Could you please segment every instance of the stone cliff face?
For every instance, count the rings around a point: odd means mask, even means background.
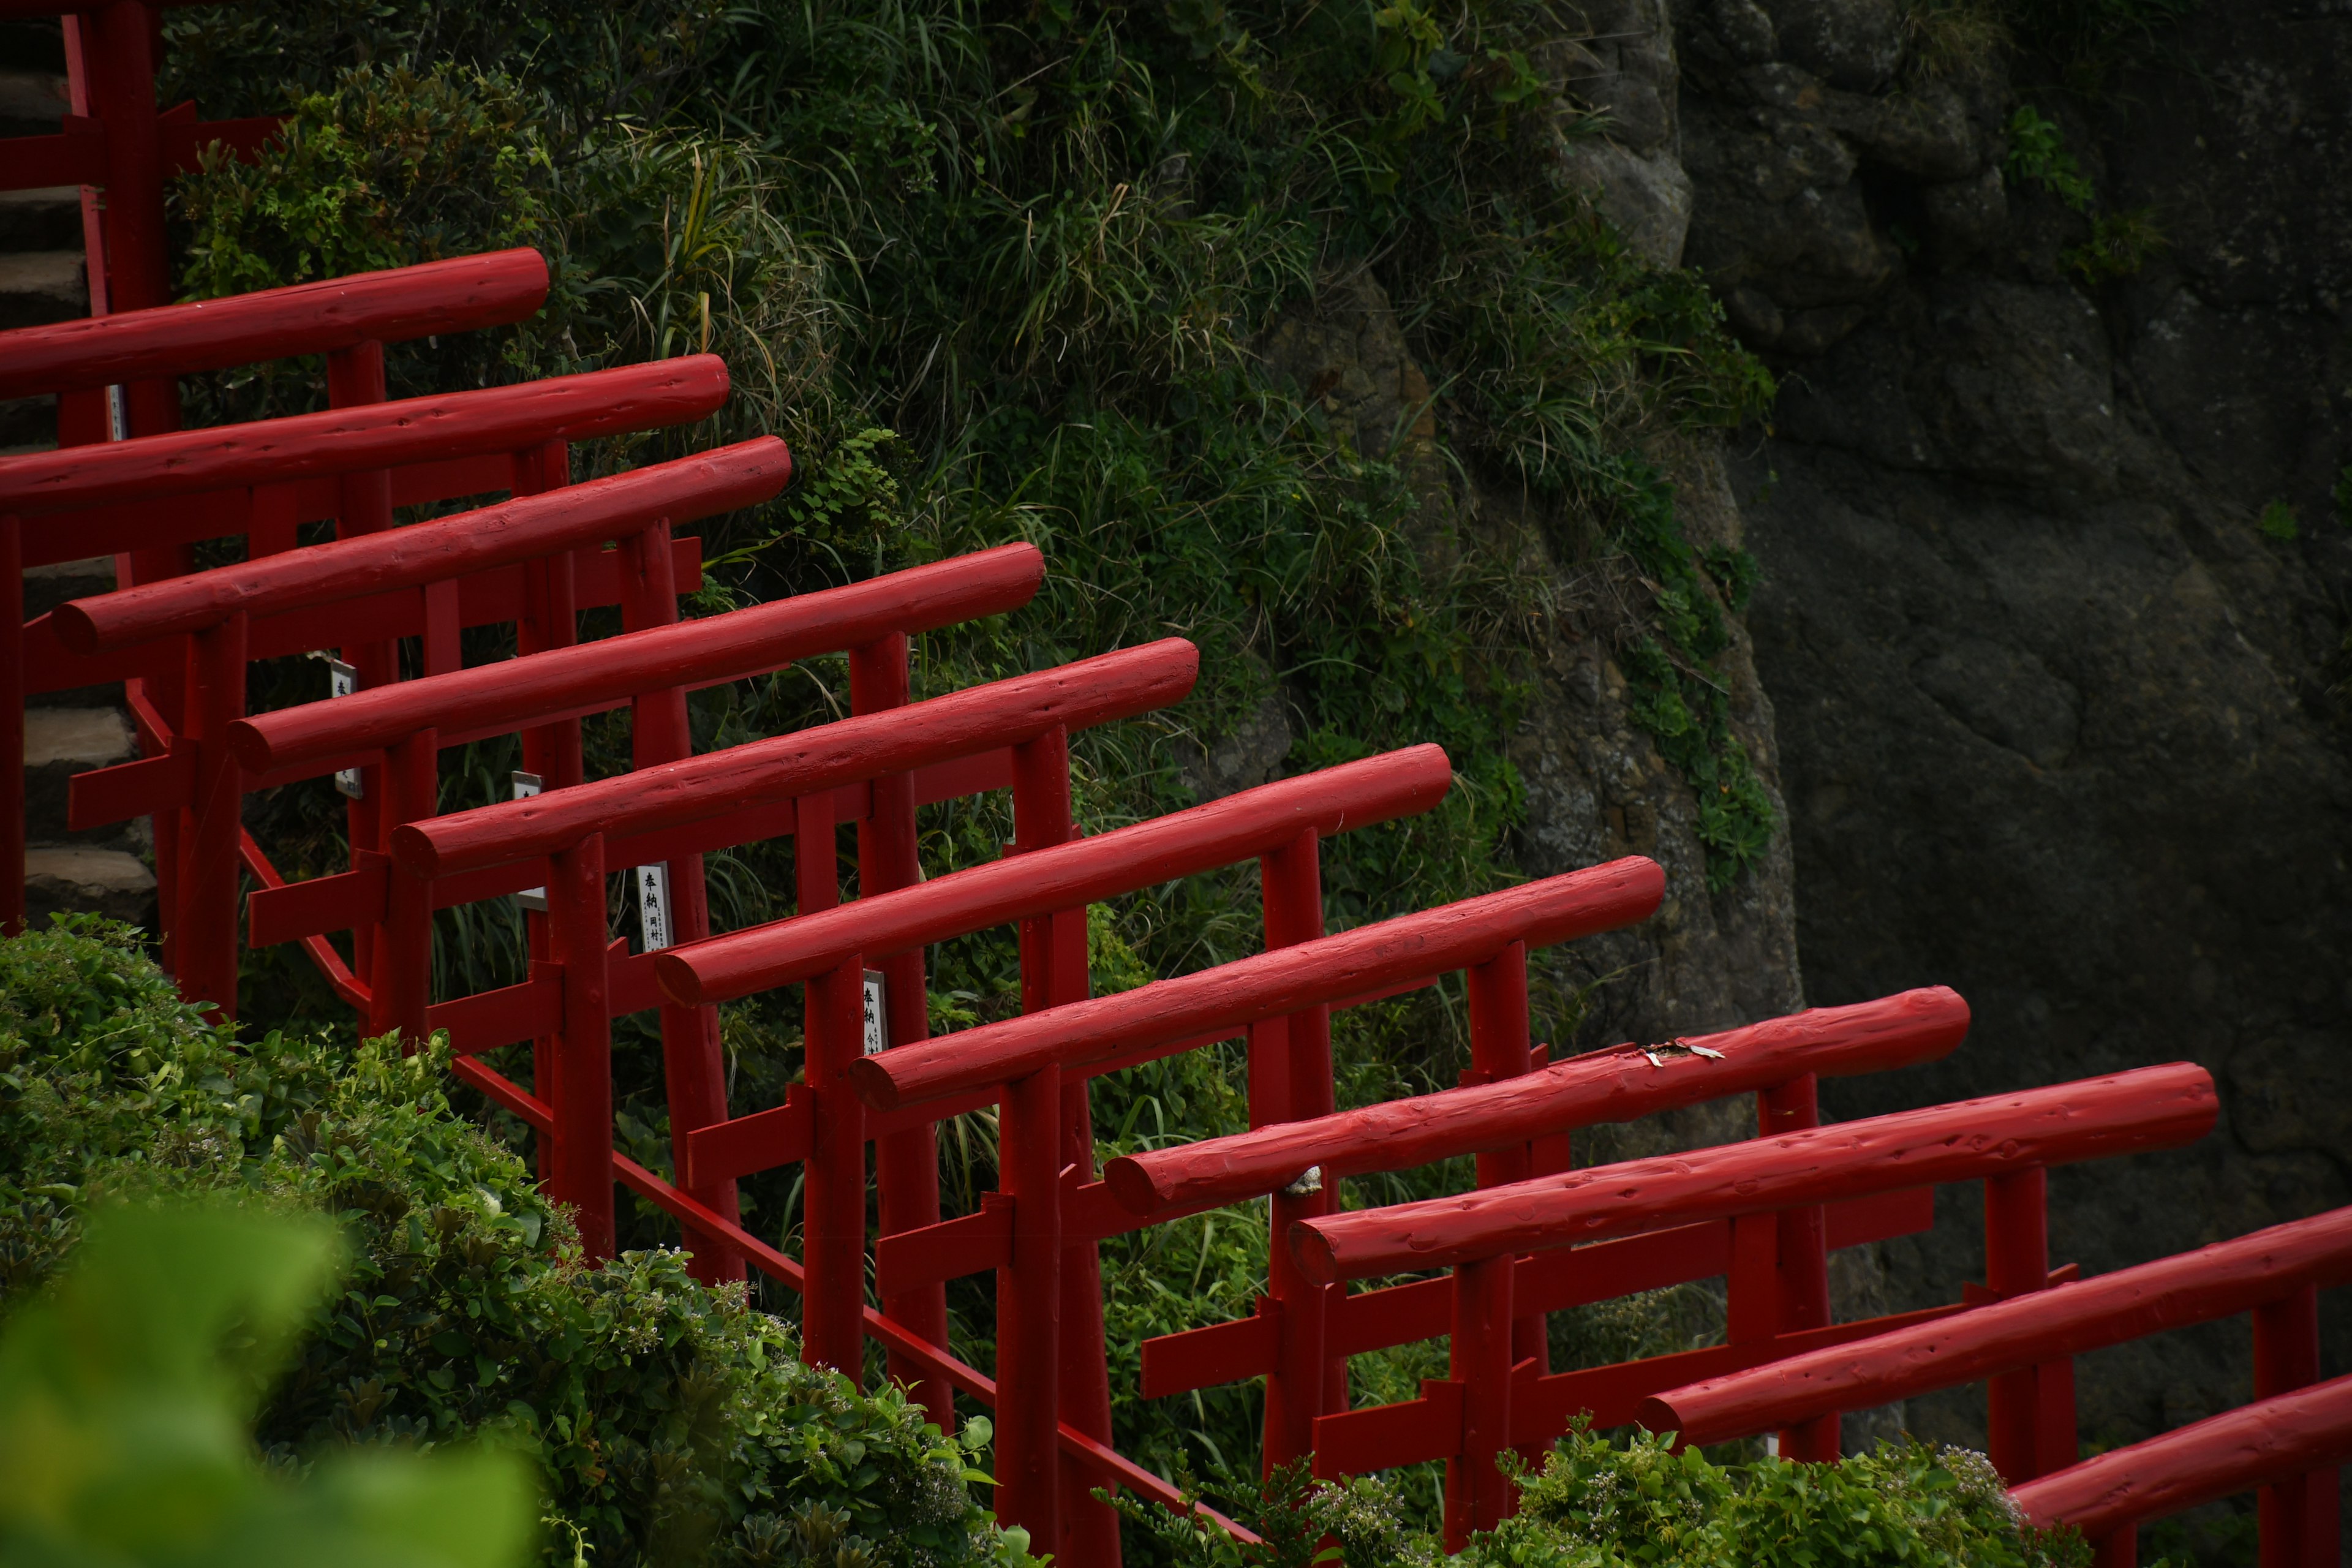
[[[2341,703],[2352,549],[2328,491],[2343,464],[2352,220],[2340,175],[2352,142],[2352,14],[2290,0],[2207,6],[2165,39],[2167,64],[2137,68],[2087,105],[2032,79],[1906,83],[1903,9],[1891,0],[1689,0],[1680,22],[1682,159],[1694,190],[1686,259],[1714,279],[1736,327],[1783,375],[1775,423],[1736,448],[1729,473],[1764,579],[1750,616],[1757,670],[1773,705],[1793,843],[1800,952],[1810,1001],[1833,1005],[1930,982],[1954,984],[1976,1009],[1971,1040],[1937,1068],[1830,1086],[1826,1104],[1840,1118],[2178,1058],[2207,1064],[2221,1086],[2221,1127],[2192,1150],[2053,1176],[2053,1257],[2100,1271],[2352,1201],[2352,994],[2342,963],[2352,937],[2351,784]],[[2250,1384],[2247,1331],[2234,1322],[2084,1361],[2084,1433],[2128,1440],[2244,1399]],[[2061,259],[2089,223],[2048,193],[2001,179],[2002,125],[2021,100],[2057,122],[2110,213],[2148,208],[2168,241],[2136,274],[2095,287]],[[1949,1299],[1982,1265],[1967,1194],[1955,1194],[1935,1237],[1884,1249],[1892,1306]],[[1971,1398],[1922,1402],[1913,1424],[1937,1436],[1976,1437],[1980,1405]],[[2352,1349],[2341,1314],[2326,1321],[2331,1369]]]
[[[2352,14],[2309,0],[2254,0],[2191,16],[2143,64],[2085,103],[1992,50],[1939,72],[1922,69],[1924,6],[1881,0],[1588,0],[1577,35],[1539,52],[1564,110],[1544,150],[1643,256],[1706,273],[1737,331],[1783,378],[1773,423],[1728,445],[1660,451],[1693,537],[1750,547],[1765,579],[1729,660],[1738,731],[1785,802],[1787,830],[1759,869],[1726,894],[1706,891],[1691,795],[1634,725],[1605,637],[1568,622],[1539,653],[1536,700],[1514,752],[1529,791],[1523,868],[1539,875],[1633,851],[1666,865],[1669,900],[1649,930],[1587,945],[1597,997],[1588,1041],[1666,1036],[1936,983],[1959,988],[1976,1011],[1969,1042],[1937,1067],[1825,1086],[1825,1110],[1841,1119],[2183,1058],[2208,1065],[2221,1087],[2221,1126],[2193,1149],[2053,1176],[2053,1258],[2099,1272],[2352,1201],[2351,768],[2342,707],[2352,541],[2330,492],[2347,459],[2352,207],[2337,177],[2352,144]],[[1393,450],[1423,491],[1423,549],[1489,551],[1575,585],[1509,496],[1444,469],[1425,380],[1377,282],[1353,277],[1268,332],[1268,361],[1324,397],[1334,428],[1362,450]],[[2085,1436],[2126,1442],[2244,1400],[2251,1387],[2248,1331],[2234,1321],[2084,1360],[2078,1371]],[[1975,1192],[1951,1192],[1935,1234],[1838,1258],[1844,1316],[1952,1300],[1983,1270]],[[2096,191],[2089,212],[2005,171],[2011,113],[2023,102],[2052,121]],[[2134,271],[2093,281],[2079,262],[2095,215],[2146,210],[2166,239]],[[1739,1133],[1742,1112],[1727,1107],[1670,1125],[1614,1130],[1588,1145],[1601,1159]],[[1278,703],[1203,775],[1221,793],[1276,768],[1288,740]],[[1887,1413],[1928,1436],[1981,1445],[1981,1397],[1970,1392]],[[2326,1317],[2330,1370],[2347,1364],[2352,1325]],[[1886,1431],[1885,1417],[1848,1420],[1849,1442]]]

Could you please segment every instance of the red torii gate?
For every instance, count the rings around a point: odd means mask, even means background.
[[[236,991],[236,903],[242,840],[238,769],[226,727],[243,714],[250,626],[255,618],[372,599],[609,542],[660,536],[649,552],[667,566],[667,525],[739,508],[773,496],[790,478],[790,456],[781,440],[763,438],[391,532],[345,540],[67,604],[52,614],[58,636],[70,651],[89,657],[179,636],[191,638],[188,724],[191,816],[184,846],[176,957],[182,991],[233,1012]],[[413,816],[430,812],[437,788],[434,778],[387,778],[386,788]]]
[[[2262,1568],[2332,1568],[2341,1561],[2335,1468],[2352,1458],[2352,1376],[2280,1394],[2104,1455],[2012,1489],[2011,1496],[2028,1520],[2045,1528],[2072,1524],[2097,1544],[2096,1568],[2136,1568],[2137,1525],[2254,1488],[2261,1488]]]
[[[1941,1058],[1964,1038],[1969,1012],[1956,993],[1936,987],[1844,1007],[1821,1009],[1662,1046],[1618,1045],[1507,1079],[1114,1159],[1105,1170],[1106,1185],[1126,1213],[1110,1216],[1082,1190],[1072,1202],[1071,1228],[1112,1235],[1262,1196],[1314,1170],[1327,1186],[1339,1176],[1402,1169],[1564,1137],[1570,1130],[1634,1119],[1748,1091],[1767,1095],[1801,1078],[1855,1076]],[[1611,1243],[1603,1253],[1542,1255],[1521,1263],[1518,1301],[1524,1317],[1725,1272],[1733,1252],[1728,1221]],[[1256,1315],[1145,1342],[1142,1392],[1151,1398],[1256,1375],[1297,1386],[1307,1376],[1279,1300],[1262,1299]],[[1777,1248],[1735,1278],[1736,1317],[1758,1317],[1745,1297],[1804,1298],[1829,1249],[1928,1229],[1933,1208],[1920,1193],[1842,1205],[1803,1237],[1822,1236],[1822,1251]],[[1328,1352],[1338,1358],[1444,1334],[1449,1298],[1444,1280],[1429,1280],[1350,1296],[1334,1289],[1324,1293]],[[1267,1468],[1316,1452],[1317,1435],[1302,1422],[1279,1427],[1269,1418],[1265,1445]]]
[[[1062,1504],[1054,1458],[1059,1342],[1055,1312],[1064,1243],[1060,1106],[1064,1074],[1112,1070],[1213,1042],[1268,1020],[1396,990],[1454,970],[1472,969],[1472,994],[1513,992],[1523,998],[1526,950],[1631,923],[1654,912],[1664,892],[1664,874],[1653,861],[1634,858],[1267,952],[1215,968],[914,1044],[849,1064],[848,1078],[868,1107],[889,1113],[982,1091],[1000,1098],[1007,1252],[998,1271],[1000,1385],[998,1468],[1001,1511],[1047,1541],[1059,1539]],[[1482,1008],[1472,1020],[1476,1035],[1517,1036],[1524,1071],[1526,1013]],[[1319,1347],[1302,1358],[1309,1365],[1323,1362]]]
[[[2209,1073],[2181,1063],[1576,1172],[1442,1198],[1307,1220],[1291,1227],[1288,1247],[1307,1277],[1325,1283],[1441,1268],[1454,1268],[1450,1378],[1404,1406],[1415,1426],[1449,1432],[1446,1535],[1449,1550],[1459,1551],[1472,1531],[1492,1528],[1509,1510],[1512,1486],[1495,1463],[1502,1450],[1549,1444],[1564,1431],[1574,1411],[1544,1402],[1540,1379],[1526,1391],[1535,1409],[1523,1413],[1511,1331],[1516,1257],[1525,1252],[1593,1243],[1708,1220],[1771,1220],[1782,1211],[1906,1188],[1979,1178],[1993,1185],[2058,1164],[2180,1145],[2210,1132],[2219,1111]],[[1375,1412],[1351,1412],[1318,1424],[1361,1422]],[[1843,1324],[1826,1333],[1858,1338],[1868,1329]]]
[[[1201,656],[1181,638],[1032,674],[563,790],[410,824],[393,833],[393,942],[414,976],[414,914],[439,885],[469,876],[468,896],[488,896],[546,875],[558,974],[532,982],[530,1001],[543,1006],[550,980],[562,990],[563,1046],[589,1072],[558,1072],[559,1092],[572,1101],[551,1106],[560,1158],[551,1169],[551,1189],[580,1208],[590,1250],[612,1250],[612,1085],[600,1069],[609,1008],[602,874],[606,843],[702,850],[792,832],[805,844],[830,844],[836,790],[990,753],[1166,705],[1192,689]],[[854,1101],[835,1115],[825,1060],[862,1047],[861,987],[854,977],[847,996],[816,996],[809,1005],[809,1101],[735,1122],[761,1121],[750,1133],[809,1149],[809,1245],[814,1292],[834,1273],[852,1278],[849,1352],[857,1349],[856,1302],[863,1300],[863,1134]],[[855,1376],[859,1360],[834,1344],[841,1331],[813,1306],[803,1351]],[[796,856],[803,908],[826,908],[835,885],[834,856]],[[688,1134],[687,1163],[720,1163],[745,1129],[723,1121]],[[414,1037],[431,1027],[414,978],[401,984],[394,1022]],[[847,1205],[857,1201],[851,1268],[840,1268],[826,1221]],[[782,1159],[730,1170],[745,1176]],[[711,1184],[709,1173],[695,1173],[688,1184]],[[475,1082],[490,1070],[468,1062]]]
[[[2352,1283],[2352,1207],[2065,1285],[2061,1289],[1981,1305],[1922,1327],[1896,1330],[1749,1371],[1688,1384],[1644,1400],[1640,1418],[1652,1430],[1675,1430],[1685,1443],[1717,1443],[1792,1419],[1812,1419],[2015,1373],[2170,1330],[2243,1313],[2253,1315],[2256,1398],[2282,1396],[2317,1381],[2320,1369],[2316,1290]],[[2263,1568],[2314,1568],[2335,1563],[2337,1552],[2336,1489],[2284,1473],[2261,1500]],[[1995,1464],[2012,1483],[2074,1467],[2074,1414],[2071,1402],[2054,1415],[2046,1440],[2031,1453],[1998,1452]],[[2180,1504],[2119,1513],[2111,1527],[2085,1530],[2111,1563],[2130,1561],[2129,1523]]]
[[[774,922],[672,952],[656,963],[666,990],[678,999],[719,1000],[831,973],[854,974],[864,962],[1011,921],[1084,937],[1086,906],[1173,879],[1249,859],[1268,862],[1268,931],[1320,921],[1319,839],[1434,806],[1451,785],[1452,769],[1441,748],[1424,745],[1263,786],[1177,814],[1084,839],[1067,840],[831,910]],[[1001,1265],[1012,1244],[1012,1215],[992,1202],[975,1215],[915,1229],[888,1226],[877,1249],[877,1275],[887,1302],[942,1290],[946,1279]],[[1060,1408],[1066,1421],[1108,1440],[1109,1401],[1096,1238],[1066,1232],[1060,1289]],[[1253,1119],[1276,1093],[1305,1089],[1327,1105],[1331,1092],[1327,1033],[1317,1027],[1302,1052],[1295,1040],[1252,1037]],[[1047,938],[1024,953],[1024,994],[1031,1004],[1086,990],[1085,946]],[[1064,1084],[1052,1155],[1065,1177],[1087,1184],[1094,1176],[1092,1117],[1083,1079]],[[1115,1514],[1091,1502],[1064,1516],[1057,1550],[1071,1560],[1106,1560],[1118,1550]],[[857,1295],[846,1268],[834,1273],[839,1297],[823,1307],[836,1326],[824,1359],[847,1352]],[[922,1110],[935,1118],[994,1098],[982,1094]],[[1085,1482],[1064,1465],[1066,1488]]]
[[[849,650],[855,666],[881,666],[903,695],[908,635],[1017,607],[1032,597],[1044,577],[1043,556],[1027,545],[1012,545],[744,609],[255,717],[231,726],[230,742],[257,787],[319,775],[381,756],[394,757],[395,774],[425,771],[422,752],[635,701],[632,767],[643,771],[690,755],[683,699],[687,690],[770,670],[820,654]],[[544,915],[532,918],[534,978],[520,985],[426,1006],[430,937],[412,908],[400,944],[383,943],[389,970],[367,999],[372,1031],[447,1029],[462,1055],[536,1037],[534,1081],[541,1090],[555,1079],[565,962],[551,952]],[[256,893],[249,905],[254,946],[356,927],[384,933],[393,917],[388,861],[374,856],[352,871]],[[663,1008],[664,1055],[679,1169],[696,1131],[726,1121],[724,1078],[714,1013],[670,1005]],[[861,823],[862,840],[878,817],[911,841],[915,805],[987,784],[968,769],[862,786],[879,799],[841,815]],[[672,940],[692,942],[709,933],[699,852],[662,858],[671,867]],[[427,902],[438,909],[511,890],[495,867],[433,881]],[[605,991],[613,1016],[650,1005],[650,956],[614,967]],[[733,1172],[723,1179],[681,1181],[688,1195],[734,1218]],[[927,1132],[885,1145],[887,1165],[936,1160]],[[695,1267],[710,1279],[742,1271],[728,1248],[706,1239]],[[852,702],[874,700],[869,682],[856,682]],[[906,1176],[894,1171],[892,1196],[902,1197]]]
[[[394,835],[394,866],[415,885],[487,872],[544,876],[551,910],[577,906],[556,928],[563,1029],[572,1058],[556,1076],[556,1104],[540,1102],[477,1061],[460,1064],[469,1079],[557,1139],[559,1157],[550,1187],[582,1209],[583,1236],[610,1252],[612,1173],[685,1219],[694,1216],[666,1200],[677,1192],[612,1153],[603,879],[605,845],[616,836],[640,858],[792,832],[801,844],[830,845],[841,790],[1010,751],[1016,824],[1029,832],[1069,821],[1067,731],[1161,707],[1188,693],[1197,674],[1197,650],[1181,639],[1171,639],[611,780],[407,826]],[[893,1345],[893,1369],[933,1376],[950,1388],[971,1386],[932,1350],[912,1356],[899,1347],[908,1333],[945,1340],[944,1295],[937,1290],[900,1295],[887,1334],[864,1307],[865,1140],[919,1131],[930,1158],[929,1125],[962,1105],[870,1124],[839,1082],[839,1068],[863,1044],[860,964],[816,976],[808,989],[806,1093],[772,1110],[696,1130],[684,1142],[682,1181],[701,1186],[798,1159],[805,1166],[805,1268],[778,1272],[765,1249],[745,1255],[804,1295],[803,1355],[858,1376],[864,1330]],[[1174,1491],[1108,1450],[1106,1435],[1066,1423],[1053,1438],[1104,1479],[1173,1503]],[[800,908],[821,911],[838,898],[831,853],[795,856]],[[885,1166],[886,1226],[937,1220],[935,1162],[909,1200],[896,1194]],[[927,1017],[891,1018],[893,1036],[921,1037]],[[982,775],[960,787],[992,787],[1005,781]],[[935,1408],[951,1419],[942,1391],[931,1390]]]
[[[544,263],[534,250],[513,250],[201,303],[153,309],[0,333],[0,398],[56,392],[64,409],[78,394],[124,384],[171,386],[168,377],[284,354],[321,352],[328,356],[331,401],[341,405],[383,401],[383,342],[505,323],[535,312],[548,287]],[[22,708],[26,693],[86,683],[44,667],[37,635],[31,651],[23,645],[23,572],[27,567],[81,558],[115,546],[119,586],[186,571],[185,533],[190,510],[218,507],[218,498],[178,497],[179,506],[114,507],[105,518],[114,535],[25,523],[23,502],[0,493],[0,707],[10,710],[0,721],[0,929],[14,929],[22,920]],[[504,488],[546,489],[509,473],[464,479],[437,464],[429,493],[394,495],[380,475],[344,473],[331,500],[311,515],[336,515],[342,533],[391,527],[393,505]],[[128,679],[143,748],[160,752],[169,745],[155,729],[180,721],[177,670],[154,680],[134,669],[95,679]],[[161,903],[170,906],[176,824],[162,824],[157,844]],[[0,459],[0,473],[35,474],[48,487],[81,472],[68,466],[13,468]],[[60,424],[61,447],[104,439],[103,417],[79,429]],[[281,548],[293,543],[289,521],[280,544],[265,536],[258,545]],[[177,427],[175,393],[169,420],[157,428]]]

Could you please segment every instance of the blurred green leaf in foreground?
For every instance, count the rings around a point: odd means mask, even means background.
[[[24,1303],[0,1331],[0,1565],[167,1565],[188,1568],[515,1568],[531,1554],[536,1511],[520,1459],[487,1447],[413,1452],[379,1447],[324,1454],[297,1477],[265,1468],[251,1436],[253,1418],[273,1379],[289,1365],[304,1317],[342,1274],[347,1250],[331,1224],[314,1216],[210,1205],[121,1208],[96,1219],[79,1255],[53,1289]]]

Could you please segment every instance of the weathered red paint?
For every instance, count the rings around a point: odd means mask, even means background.
[[[368,342],[401,342],[511,323],[536,314],[549,289],[546,265],[536,249],[516,248],[326,279],[215,300],[134,310],[0,332],[0,399],[80,390],[156,377],[184,375],[281,357],[324,353]]]
[[[1622,1045],[1555,1063],[1528,1075],[1117,1158],[1105,1167],[1109,1189],[1140,1223],[1156,1223],[1265,1194],[1318,1165],[1327,1182],[1336,1175],[1407,1169],[1585,1126],[1622,1121],[1780,1084],[1808,1071],[1827,1077],[1853,1076],[1935,1059],[1957,1047],[1969,1026],[1968,1005],[1956,993],[1939,986],[1843,1007],[1821,1008],[1719,1033],[1650,1047]]]
[[[2035,1365],[2256,1309],[2305,1287],[2352,1284],[2352,1207],[2065,1285],[2041,1295],[2011,1297],[1945,1320],[1670,1391],[1643,1403],[1642,1420],[1654,1430],[1675,1430],[1691,1443],[1712,1444],[1837,1412],[1899,1402]]]
[[[701,355],[508,386],[330,409],[315,413],[0,458],[0,507],[28,518],[147,502],[146,517],[166,520],[161,500],[257,485],[289,485],[313,479],[521,449],[550,440],[576,440],[691,423],[724,406],[730,387],[724,363],[715,356]],[[64,531],[86,525],[62,519],[51,527]]]
[[[1311,1278],[1330,1280],[1441,1268],[1502,1253],[1566,1246],[1701,1220],[1765,1213],[1895,1188],[1997,1176],[2026,1169],[2179,1146],[2210,1132],[2218,1112],[2210,1073],[2194,1064],[2176,1063],[2080,1081],[1843,1123],[1786,1135],[1567,1173],[1465,1194],[1321,1218],[1295,1226],[1288,1240]]]
[[[789,450],[775,437],[761,438],[392,531],[345,540],[66,604],[54,613],[60,640],[77,653],[89,654],[206,629],[236,616],[282,613],[446,580],[606,542],[642,531],[657,521],[688,521],[765,500],[780,491],[792,474]]]
[[[1544,946],[1637,921],[1654,912],[1664,892],[1664,874],[1654,863],[1638,856],[1379,923],[1036,1016],[988,1025],[859,1062],[850,1068],[851,1080],[869,1105],[887,1110],[1010,1082],[1046,1066],[1084,1067],[1143,1048],[1379,991],[1402,982],[1453,972],[1489,959],[1513,940]]]
[[[2012,1489],[2012,1497],[2029,1520],[2041,1526],[2073,1525],[2095,1543],[2137,1526],[2259,1486],[2289,1481],[2315,1473],[2333,1500],[2336,1468],[2352,1458],[2352,1377],[2343,1377],[2256,1402],[2099,1456]],[[2332,1507],[2319,1531],[2295,1543],[2298,1568],[2322,1568],[2339,1560]]]
[[[241,764],[257,774],[344,766],[352,755],[384,746],[423,727],[438,727],[445,746],[593,709],[655,689],[700,687],[772,671],[798,660],[861,647],[885,636],[926,631],[1017,607],[1031,599],[1043,578],[1044,558],[1031,546],[1020,543],[711,616],[361,692],[331,703],[312,703],[238,721],[229,731]]]
[[[1197,679],[1198,653],[1190,642],[1172,638],[1087,660],[633,773],[405,826],[393,834],[392,853],[400,866],[418,876],[436,878],[528,859],[575,842],[590,832],[643,834],[715,819],[749,805],[785,800],[1024,741],[1055,727],[1085,727],[1152,710],[1182,698]]]
[[[1443,798],[1451,783],[1452,768],[1441,748],[1422,746],[1265,785],[1184,811],[1021,857],[970,868],[898,892],[866,898],[832,910],[775,921],[663,953],[655,965],[666,993],[682,1003],[715,1003],[798,982],[855,955],[885,956],[999,924],[1084,905],[1267,853],[1308,831],[1327,835],[1425,811]],[[893,1061],[917,1048],[911,1046],[892,1053]]]

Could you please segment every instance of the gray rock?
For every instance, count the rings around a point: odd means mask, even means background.
[[[152,931],[155,929],[155,881],[152,872],[137,858],[122,850],[75,845],[33,847],[26,852],[26,900],[28,926],[46,927],[52,913],[92,911]]]
[[[1811,71],[1834,87],[1866,93],[1883,87],[1893,75],[1901,55],[1906,15],[1899,0],[1762,0],[1772,19],[1779,57]]]
[[[2006,223],[2008,215],[2005,181],[1998,166],[1990,166],[1972,177],[1927,186],[1920,192],[1924,211],[1934,234],[1961,254],[1982,250],[1994,243]]]

